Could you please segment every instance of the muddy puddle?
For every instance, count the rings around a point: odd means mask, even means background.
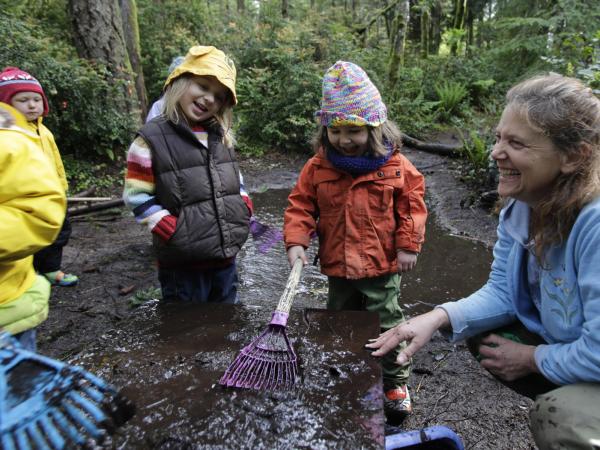
[[[242,348],[265,329],[286,283],[289,269],[282,241],[277,241],[270,249],[250,238],[237,260],[241,283],[239,289],[240,305],[162,305],[157,301],[149,301],[117,329],[108,330],[92,345],[69,361],[78,364],[119,386],[137,406],[136,416],[115,435],[112,445],[120,449],[243,448],[269,449],[304,448],[321,449],[358,448],[382,448],[384,441],[384,423],[380,365],[363,347],[364,343],[379,333],[377,315],[364,312],[331,312],[324,310],[327,293],[327,279],[312,265],[305,268],[298,288],[287,329],[299,359],[300,375],[296,388],[291,391],[265,392],[224,388],[217,383],[220,377]],[[406,314],[411,315],[428,310],[431,305],[467,295],[486,281],[492,254],[483,246],[472,241],[446,234],[435,225],[435,219],[431,215],[427,232],[427,241],[415,270],[403,277],[402,298]],[[281,228],[288,189],[270,189],[253,195],[258,221],[275,229]],[[315,255],[316,241],[308,253],[310,261]]]
[[[132,321],[130,332],[108,332],[95,349],[79,357],[77,362],[124,388],[123,393],[137,405],[137,415],[113,437],[116,448],[247,448],[260,449],[283,448],[381,448],[384,441],[380,366],[362,346],[379,329],[376,314],[362,312],[332,312],[311,309],[295,310],[288,321],[287,333],[299,358],[300,375],[294,390],[270,392],[224,388],[217,381],[242,347],[264,330],[271,316],[264,308],[240,305],[202,305],[177,307],[150,304]]]
[[[416,267],[412,272],[403,275],[402,284],[402,300],[405,313],[413,315],[427,311],[434,305],[466,296],[486,282],[492,259],[491,251],[478,242],[459,236],[450,235],[438,226],[434,215],[430,214],[427,225],[426,241]],[[288,266],[283,243],[279,242],[265,253],[261,253],[260,246],[264,242],[254,243],[250,237],[238,260],[242,280],[240,294],[242,301],[252,304],[264,304],[265,293],[284,285],[287,277]],[[282,213],[287,203],[288,189],[271,189],[265,192],[252,194],[256,207],[256,214],[260,222],[280,230],[283,223]],[[327,278],[320,273],[318,267],[309,265],[304,272],[295,301],[296,307],[324,307],[327,295]],[[309,261],[314,261],[317,243],[314,239],[308,253]]]

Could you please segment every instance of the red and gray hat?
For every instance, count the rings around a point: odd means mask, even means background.
[[[39,93],[43,99],[44,108],[43,115],[46,116],[49,110],[48,102],[41,85],[37,79],[36,79],[28,73],[16,67],[5,67],[0,74],[0,102],[11,104],[12,97],[18,93],[23,92],[32,92]]]

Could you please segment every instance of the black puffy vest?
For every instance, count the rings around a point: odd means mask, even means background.
[[[153,233],[153,243],[159,263],[171,265],[181,265],[209,260],[230,258],[236,255],[248,237],[249,211],[240,194],[239,171],[233,148],[224,147],[220,126],[208,127],[208,149],[203,146],[188,126],[181,124],[175,124],[159,116],[145,125],[137,132],[151,147],[153,172],[155,177],[157,202],[178,218],[175,232],[167,243]]]

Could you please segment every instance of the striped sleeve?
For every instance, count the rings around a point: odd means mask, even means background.
[[[249,210],[251,217],[253,213],[253,203],[245,187],[242,172],[241,174],[241,170],[239,173],[240,189],[240,194],[245,203]]]
[[[169,214],[168,210],[164,209],[161,205],[157,203],[155,195],[155,182],[152,167],[151,149],[143,138],[138,136],[131,145],[127,154],[127,170],[124,185],[123,199],[127,207],[131,209],[137,222],[146,225],[151,232],[161,219]]]

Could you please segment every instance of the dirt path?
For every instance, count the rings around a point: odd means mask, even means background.
[[[83,351],[108,331],[125,327],[129,317],[137,311],[131,306],[135,301],[153,297],[158,286],[148,233],[124,210],[112,210],[82,221],[76,218],[70,244],[65,250],[64,262],[67,269],[81,275],[81,284],[73,289],[53,289],[50,317],[39,329],[39,349],[45,354],[66,360]],[[461,435],[468,449],[534,449],[527,426],[527,416],[530,400],[517,395],[489,376],[471,357],[463,344],[451,345],[437,335],[427,348],[415,357],[411,384],[415,411],[403,426],[407,429],[443,424],[451,427]],[[439,221],[450,233],[481,241],[491,246],[495,238],[496,219],[477,207],[462,209],[460,201],[469,196],[469,190],[459,182],[447,159],[436,155],[406,150],[406,154],[426,176],[429,208],[436,212]],[[250,192],[265,188],[286,188],[292,185],[305,158],[287,158],[272,156],[259,159],[245,159],[240,163]]]

